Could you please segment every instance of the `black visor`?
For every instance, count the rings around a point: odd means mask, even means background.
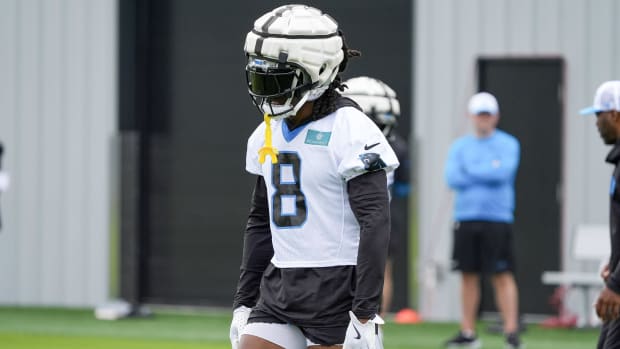
[[[313,87],[311,80],[302,68],[290,63],[283,63],[253,56],[249,56],[246,68],[246,76],[248,87],[248,91],[253,98],[268,99],[297,96]]]
[[[248,67],[246,70],[246,74],[249,90],[253,95],[263,97],[282,96],[288,94],[293,90],[296,73],[295,70],[289,68],[279,69],[267,69],[267,71],[258,70]],[[301,82],[299,75],[297,83]]]

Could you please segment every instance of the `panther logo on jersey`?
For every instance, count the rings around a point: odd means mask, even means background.
[[[365,153],[359,155],[359,159],[364,163],[364,168],[368,171],[376,171],[385,168],[386,166],[385,162],[383,161],[378,153]]]

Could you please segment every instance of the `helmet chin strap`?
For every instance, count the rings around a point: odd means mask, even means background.
[[[261,108],[265,114],[269,116],[272,120],[279,120],[291,116],[295,115],[308,100],[309,93],[305,93],[303,97],[289,110],[280,114],[274,115],[269,115],[269,111],[273,112],[273,106],[269,105],[269,107]],[[289,97],[282,106],[286,106],[290,108],[293,97]],[[268,104],[268,102],[264,102],[263,104]]]
[[[293,107],[292,112],[289,116],[295,115],[307,101],[308,99],[309,93],[305,93],[303,96],[295,106]]]

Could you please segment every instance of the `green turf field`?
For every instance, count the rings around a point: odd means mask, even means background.
[[[92,310],[80,310],[27,308],[0,308],[0,348],[5,349],[196,349],[219,349],[230,348],[228,341],[229,314],[218,312],[184,312],[156,311],[154,317],[147,319],[127,319],[116,321],[101,321],[94,319]],[[434,349],[441,348],[441,343],[456,331],[456,324],[423,323],[416,325],[398,325],[389,323],[384,328],[386,349]],[[595,347],[598,330],[545,330],[531,324],[523,337],[528,349],[586,349]],[[483,348],[503,348],[501,337],[482,332]]]

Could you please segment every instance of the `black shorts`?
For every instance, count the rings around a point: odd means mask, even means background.
[[[248,322],[277,323],[287,323],[298,327],[306,337],[315,343],[322,345],[334,345],[343,343],[346,332],[350,319],[348,312],[352,309],[356,283],[356,275],[355,266],[341,266],[310,268],[277,268],[273,264],[269,264],[264,272],[261,282],[259,299],[252,311]]]
[[[330,346],[344,343],[344,341],[348,324],[346,326],[324,327],[308,327],[296,326],[300,329],[304,336],[314,343],[324,346]],[[288,323],[262,310],[254,308],[251,313],[247,323],[268,323],[284,324]]]
[[[452,262],[452,268],[463,272],[486,273],[491,273],[514,272],[514,264],[513,241],[512,225],[508,223],[481,221],[464,221],[455,223]]]

